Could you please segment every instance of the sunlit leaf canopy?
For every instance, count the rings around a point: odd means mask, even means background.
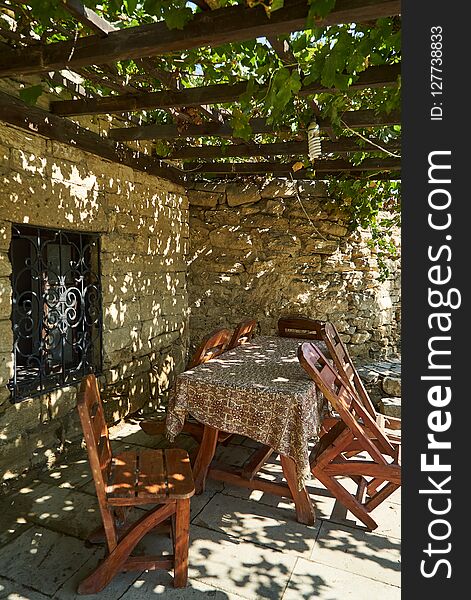
[[[399,107],[400,87],[348,91],[350,84],[368,67],[400,62],[400,17],[378,19],[373,23],[345,24],[296,32],[279,39],[289,50],[282,56],[274,50],[267,37],[245,42],[225,44],[216,48],[203,47],[152,58],[152,64],[171,75],[179,88],[244,81],[249,82],[247,92],[229,105],[215,105],[212,110],[219,109],[223,119],[231,123],[237,137],[248,139],[251,133],[249,118],[266,117],[269,124],[286,127],[294,134],[307,126],[315,114],[312,100],[316,102],[323,116],[329,118],[339,134],[342,126],[342,113],[348,110],[369,109],[388,112]],[[134,27],[164,20],[169,28],[182,29],[198,11],[239,4],[264,5],[268,13],[283,7],[283,0],[214,0],[206,2],[143,0],[85,0],[84,4],[103,17],[116,28]],[[90,30],[67,11],[62,0],[31,0],[27,3],[5,0],[1,3],[3,15],[7,15],[10,6],[17,21],[16,32],[22,36],[16,43],[21,45],[35,38],[46,43],[90,35]],[[123,60],[113,65],[114,78],[107,68],[91,68],[83,73],[85,88],[101,96],[122,93],[133,93],[167,89],[166,85],[137,60]],[[334,87],[340,92],[304,98],[297,95],[302,83],[306,85],[317,81],[327,88]],[[170,123],[176,116],[161,110],[149,110],[138,113],[143,122]],[[335,0],[311,0],[310,21],[329,12],[335,5]],[[375,132],[382,140],[398,134],[390,127]],[[191,120],[197,123],[208,116],[190,109]],[[8,23],[2,19],[2,29],[8,28]],[[118,78],[122,85],[111,84]]]
[[[122,113],[130,125],[175,124],[177,134],[166,139],[156,138],[153,142],[155,155],[184,167],[186,160],[189,168],[194,165],[186,159],[173,160],[189,147],[219,147],[217,163],[274,165],[274,156],[253,152],[229,153],[228,148],[301,141],[305,144],[307,127],[315,119],[324,123],[322,137],[327,141],[355,139],[355,151],[339,154],[334,149],[322,155],[322,159],[342,160],[356,167],[374,159],[399,158],[400,125],[393,119],[385,126],[365,127],[347,125],[345,116],[357,111],[368,110],[378,115],[389,115],[400,108],[400,77],[392,86],[356,88],[355,84],[369,69],[389,65],[401,65],[401,16],[384,17],[366,22],[348,23],[317,27],[315,21],[335,10],[337,0],[306,0],[310,10],[304,30],[277,37],[260,37],[248,41],[170,51],[145,58],[111,61],[101,65],[91,64],[72,70],[81,77],[82,93],[91,98],[136,95],[163,90],[182,90],[218,84],[234,84],[247,81],[246,90],[224,103],[199,106],[181,106]],[[0,40],[14,48],[36,46],[97,35],[97,31],[70,9],[70,5],[84,5],[103,18],[111,30],[137,27],[163,21],[170,30],[183,30],[198,13],[240,5],[272,15],[293,0],[87,0],[31,0],[27,2],[0,0]],[[384,206],[394,210],[398,207],[399,185],[397,172],[381,178],[382,169],[363,171],[358,168],[344,174],[325,175],[333,192],[350,206],[352,226],[370,226]],[[296,173],[307,179],[316,175],[316,161],[310,163],[306,150],[278,153],[277,165],[296,165]],[[222,137],[211,135],[188,135],[189,127],[208,123],[228,124],[230,134]],[[42,89],[61,93],[61,84],[45,75]],[[42,91],[37,85],[23,91],[24,100],[33,103]],[[319,83],[326,91],[308,95],[300,93],[300,88]],[[267,126],[264,133],[257,133],[252,126],[254,119],[263,121]],[[70,99],[70,90],[61,95]],[[305,168],[298,172],[301,161]],[[290,177],[295,172],[287,168]]]

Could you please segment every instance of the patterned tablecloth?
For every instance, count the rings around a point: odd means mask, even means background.
[[[297,356],[297,347],[305,340],[277,337],[259,336],[250,343],[238,347],[204,364],[182,373],[177,377],[176,388],[168,407],[166,424],[168,437],[172,441],[181,430],[188,412],[201,422],[221,430],[246,436],[271,447],[278,452],[293,459],[296,464],[299,485],[309,473],[309,456],[308,441],[318,435],[324,409],[324,398],[299,363]],[[315,342],[324,353],[326,349],[322,342]]]

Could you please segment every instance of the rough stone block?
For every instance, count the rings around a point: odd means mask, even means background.
[[[276,198],[291,197],[296,195],[297,191],[296,186],[296,182],[286,179],[275,179],[265,182],[261,186],[260,193],[262,198]]]
[[[0,278],[3,277],[7,277],[11,274],[12,268],[12,266],[9,257],[7,253],[0,250]],[[4,291],[0,289],[0,295]]]
[[[8,319],[0,321],[0,353],[11,353],[13,348],[13,336],[12,325],[11,321]]]
[[[382,387],[385,393],[391,396],[401,397],[401,379],[394,377],[385,377],[382,383]]]
[[[385,397],[387,398],[382,398],[379,404],[379,409],[381,413],[392,417],[396,417],[401,418],[401,397]]]
[[[0,221],[0,251],[8,252],[10,244],[11,238],[11,222],[4,222]]]
[[[2,481],[18,477],[20,475],[30,467],[30,461],[31,447],[26,436],[18,435],[15,439],[4,444],[0,444],[0,477]]]
[[[368,340],[371,336],[371,334],[367,332],[360,332],[352,334],[351,340],[350,340],[352,344],[362,344]]]
[[[298,184],[298,190],[301,197],[306,197],[317,196],[326,197],[326,188],[324,183],[320,181],[300,181]]]
[[[190,206],[196,206],[210,208],[214,208],[223,200],[224,196],[223,194],[208,191],[194,190],[190,190],[188,193],[188,199]]]
[[[247,204],[255,203],[261,199],[260,191],[257,185],[250,183],[231,183],[226,186],[227,201],[228,205],[232,207]]]
[[[235,227],[224,226],[219,229],[211,231],[209,234],[211,245],[218,248],[227,248],[243,250],[254,249],[261,246],[258,237],[254,234],[240,231],[240,229]]]
[[[0,414],[0,443],[16,439],[18,435],[35,428],[41,424],[42,404],[39,398],[26,399],[17,403],[7,405],[6,410]]]
[[[309,239],[306,243],[304,247],[304,252],[310,252],[318,254],[332,254],[338,250],[338,242],[331,240],[313,239]]]
[[[49,393],[46,398],[48,410],[48,418],[55,419],[61,418],[76,409],[77,403],[77,396],[78,386],[72,386],[59,389]]]
[[[22,171],[33,174],[37,174],[41,177],[45,175],[47,160],[44,154],[38,154],[34,152],[21,149],[12,148],[10,154],[10,166],[17,171]]]
[[[11,302],[11,283],[9,278],[5,277],[0,277],[0,320],[4,319],[5,320],[10,319],[12,307]],[[0,340],[0,349],[4,346]]]

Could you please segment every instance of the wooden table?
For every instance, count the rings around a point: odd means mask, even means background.
[[[304,482],[309,473],[309,440],[318,435],[324,410],[324,399],[299,363],[297,357],[297,348],[304,340],[271,336],[259,336],[252,341],[179,375],[176,384],[176,392],[169,405],[166,424],[168,437],[174,440],[189,413],[204,425],[204,434],[194,466],[196,493],[204,491],[206,476],[232,484],[291,498],[295,502],[298,521],[312,525],[315,520],[315,512]],[[247,436],[263,445],[242,468],[237,469],[218,464],[211,464],[221,432]],[[258,470],[274,451],[280,454],[285,483],[276,483],[257,477]],[[322,342],[311,342],[322,346]]]

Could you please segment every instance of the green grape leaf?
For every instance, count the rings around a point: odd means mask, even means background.
[[[234,137],[240,138],[244,140],[248,140],[252,133],[252,129],[249,122],[250,118],[247,114],[243,113],[240,109],[234,109],[231,124],[232,128]]]
[[[19,96],[21,100],[22,100],[27,104],[33,106],[37,103],[37,101],[43,92],[43,89],[41,84],[33,86],[22,88],[19,92]]]
[[[307,22],[308,24],[312,24],[316,18],[322,18],[328,15],[332,11],[336,4],[336,0],[309,0],[309,4],[310,4]]]

